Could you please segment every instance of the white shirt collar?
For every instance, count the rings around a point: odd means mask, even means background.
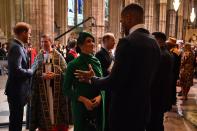
[[[130,27],[129,34],[130,34],[134,32],[136,30],[140,28],[145,28],[145,25],[143,24],[138,24],[136,25],[131,28]]]
[[[16,40],[21,43],[24,48],[24,45],[26,44],[23,44],[25,43],[20,40],[16,38],[13,38]]]

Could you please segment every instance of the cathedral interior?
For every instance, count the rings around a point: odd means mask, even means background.
[[[118,42],[119,38],[124,37],[120,20],[121,12],[124,7],[131,3],[135,3],[141,5],[144,10],[144,18],[145,26],[151,33],[157,31],[165,33],[167,37],[174,37],[178,40],[185,42],[191,42],[192,45],[197,46],[197,0],[0,0],[0,43],[5,43],[14,38],[13,28],[17,22],[26,22],[30,24],[32,28],[31,44],[39,51],[41,45],[40,39],[43,34],[47,34],[51,35],[54,41],[53,42],[66,46],[69,39],[76,38],[79,32],[84,31],[91,32],[95,38],[95,42],[98,48],[101,46],[102,37],[105,33],[110,32],[114,34],[116,39],[116,43]],[[188,105],[184,106],[179,106],[183,103],[178,103],[179,115],[167,114],[171,117],[164,119],[168,122],[165,125],[166,131],[196,131],[197,129],[197,91],[197,87],[191,90],[194,101],[189,101]],[[0,75],[0,126],[0,131],[6,131],[7,127],[2,129],[1,125],[8,125],[8,116],[1,114],[1,111],[4,111],[5,101],[6,101],[3,90],[7,76]],[[181,113],[182,108],[192,112],[186,112],[184,118],[179,116]],[[194,85],[195,87],[197,82],[195,79]],[[192,120],[189,122],[184,120],[186,119]],[[0,62],[0,68],[2,63]]]
[[[32,27],[32,39],[31,41],[34,46],[39,47],[39,39],[42,34],[45,33],[51,34],[56,41],[59,41],[62,45],[66,44],[69,37],[75,37],[76,33],[82,30],[85,30],[93,33],[93,34],[97,39],[96,43],[99,44],[100,43],[100,39],[105,32],[110,32],[114,33],[117,39],[122,36],[121,30],[120,17],[120,13],[123,7],[130,3],[136,3],[140,5],[144,8],[145,14],[145,18],[144,18],[146,27],[150,32],[159,31],[164,32],[168,36],[173,36],[180,40],[188,41],[194,35],[196,35],[197,25],[197,21],[194,16],[192,22],[190,17],[195,15],[197,11],[197,0],[41,0],[43,1],[35,0],[34,1],[28,0],[0,0],[0,41],[3,42],[7,41],[13,37],[12,29],[16,22],[23,21],[29,23]],[[73,29],[61,37],[55,39],[56,37],[71,29]],[[82,25],[76,26],[78,24],[86,20]],[[194,15],[191,15],[193,8],[194,10]]]

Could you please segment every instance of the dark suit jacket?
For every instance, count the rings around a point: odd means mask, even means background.
[[[1,48],[0,51],[0,60],[5,60],[6,58],[6,51]]]
[[[12,40],[10,49],[8,53],[8,80],[7,80],[5,93],[11,100],[13,97],[13,100],[18,102],[21,104],[25,105],[30,94],[30,78],[32,75],[33,74],[31,70],[28,70],[28,57],[26,52],[24,48],[20,42],[16,40]]]
[[[108,68],[110,67],[112,60],[112,56],[110,56],[110,55],[104,48],[100,48],[102,49],[98,52],[97,52],[95,56],[98,58],[101,64],[103,73],[103,76],[105,76],[109,75]]]
[[[178,78],[179,80],[179,75],[181,63],[181,55],[177,55],[177,54],[172,52],[173,58],[173,69],[175,82],[175,84]]]
[[[101,88],[110,87],[112,92],[111,96],[110,125],[110,131],[120,131],[120,130],[124,131],[129,129],[133,131],[139,131],[140,129],[144,130],[147,122],[150,116],[150,89],[152,85],[152,82],[155,78],[156,71],[157,71],[160,59],[160,49],[157,43],[154,38],[150,35],[148,31],[144,29],[138,29],[125,38],[119,40],[118,46],[117,46],[115,54],[115,61],[110,75],[104,78],[100,78],[92,77],[92,85],[97,88]]]
[[[161,59],[159,69],[157,72],[157,76],[153,84],[153,86],[151,89],[151,106],[152,112],[157,114],[158,113],[163,113],[170,109],[171,104],[172,90],[171,85],[172,87],[173,69],[173,57],[170,52],[169,52],[165,46],[164,46],[162,47],[161,48]]]

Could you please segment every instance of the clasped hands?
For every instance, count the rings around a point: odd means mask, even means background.
[[[99,106],[101,101],[101,95],[96,96],[95,98],[91,99],[85,98],[87,97],[81,96],[79,97],[79,101],[83,103],[87,110],[91,111],[95,108]]]
[[[87,71],[79,70],[75,70],[75,73],[74,74],[77,79],[78,77],[78,79],[80,82],[91,83],[91,79],[94,75],[95,77],[95,74],[92,68],[91,64],[87,65],[89,66],[89,70]]]
[[[45,72],[47,73],[43,73],[42,76],[45,80],[49,80],[54,78],[55,77],[55,73],[53,72]]]

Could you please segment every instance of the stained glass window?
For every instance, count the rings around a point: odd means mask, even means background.
[[[76,24],[74,23],[79,23],[83,21],[83,0],[68,0],[68,26],[73,26]],[[76,12],[76,8],[75,4],[78,4],[77,7],[78,5],[78,9],[77,12]],[[77,19],[74,18],[77,17]],[[77,20],[77,22],[74,21]],[[74,13],[78,13],[76,14]],[[76,2],[78,3],[75,3]]]

